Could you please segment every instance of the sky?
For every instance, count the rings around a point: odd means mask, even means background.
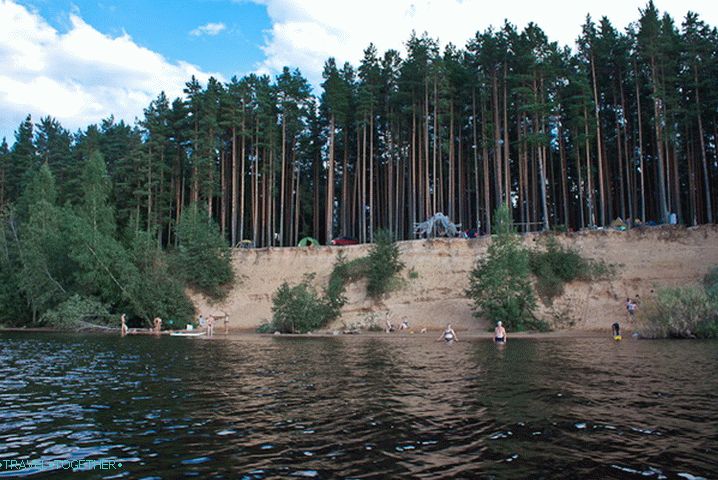
[[[370,41],[382,52],[392,47],[401,51],[412,31],[427,32],[444,46],[450,42],[463,47],[468,39],[491,25],[501,26],[506,18],[520,29],[533,20],[551,39],[563,45],[573,45],[587,14],[597,19],[606,15],[621,31],[631,22],[636,21],[647,0],[583,0],[538,2],[534,0],[99,0],[0,0],[0,135],[12,145],[16,128],[29,113],[35,122],[47,115],[53,116],[72,132],[111,116],[132,123],[162,90],[171,98],[181,96],[184,85],[194,74],[203,84],[211,75],[223,81],[253,72],[275,75],[286,65],[299,69],[317,89],[324,61],[332,55],[341,65],[345,60],[357,65]],[[705,0],[656,0],[658,8],[672,15],[678,25],[690,9],[710,24],[718,26],[718,3]]]

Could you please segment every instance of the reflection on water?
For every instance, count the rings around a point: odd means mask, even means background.
[[[613,342],[610,338],[554,339],[513,339],[503,348],[487,340],[464,341],[451,345],[418,336],[305,338],[251,336],[229,340],[91,336],[0,333],[0,460],[112,459],[124,464],[120,470],[75,472],[71,478],[171,478],[182,476],[255,479],[285,477],[348,478],[384,477],[399,478],[686,478],[718,476],[718,379],[718,342]],[[38,478],[68,475],[64,472],[25,470],[23,474]],[[18,473],[0,466],[0,477]]]

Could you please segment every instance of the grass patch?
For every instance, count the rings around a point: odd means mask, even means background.
[[[646,304],[641,313],[640,327],[642,336],[649,338],[718,338],[718,267],[713,267],[704,278],[701,287],[689,287],[667,288],[658,290],[654,298]]]

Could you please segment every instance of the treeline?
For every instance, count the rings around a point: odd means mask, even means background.
[[[230,264],[230,251],[217,226],[196,203],[184,209],[176,232],[178,247],[169,253],[158,247],[154,233],[135,228],[136,222],[133,217],[123,229],[118,227],[110,194],[111,188],[104,160],[99,152],[94,151],[81,162],[73,180],[77,182],[76,198],[60,203],[56,180],[47,163],[27,171],[23,190],[15,203],[6,206],[0,214],[0,326],[41,325],[73,329],[119,326],[119,313],[125,313],[135,326],[149,326],[153,317],[160,316],[170,328],[182,328],[194,317],[194,307],[185,293],[185,287],[190,286],[213,297],[222,297],[223,286],[232,282],[233,274]]]
[[[120,228],[146,232],[161,246],[178,245],[177,226],[187,204],[202,203],[232,246],[246,239],[258,246],[294,244],[308,234],[324,243],[341,234],[368,242],[380,227],[392,231],[397,239],[413,238],[413,224],[441,211],[464,227],[490,232],[492,210],[505,203],[521,231],[556,228],[577,229],[608,224],[617,217],[667,223],[671,211],[685,224],[714,223],[718,171],[718,31],[690,12],[679,25],[650,2],[624,33],[604,18],[597,23],[587,18],[574,49],[551,42],[536,24],[519,31],[511,24],[477,33],[463,49],[449,44],[441,51],[437,41],[426,35],[411,35],[405,58],[392,49],[381,54],[370,44],[358,66],[326,60],[321,93],[317,97],[299,71],[287,68],[277,77],[250,75],[224,83],[211,79],[203,86],[194,77],[186,84],[185,97],[171,101],[161,92],[135,126],[111,118],[72,135],[51,117],[34,124],[29,117],[18,128],[14,145],[0,147],[0,205],[15,204],[27,186],[28,173],[45,163],[57,180],[59,204],[76,202],[84,194],[78,165],[93,152],[100,152],[107,163],[111,202]]]

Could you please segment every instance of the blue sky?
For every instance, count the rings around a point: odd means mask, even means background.
[[[621,30],[639,18],[639,11],[648,0],[578,0],[540,3],[534,0],[277,0],[0,0],[0,136],[14,142],[14,131],[28,113],[36,121],[49,114],[73,132],[110,116],[132,123],[162,90],[171,98],[181,96],[184,85],[194,74],[203,84],[212,75],[223,81],[252,72],[275,75],[285,66],[299,69],[317,89],[325,60],[332,55],[340,65],[347,60],[357,66],[368,43],[374,43],[380,53],[390,48],[401,51],[412,30],[428,33],[441,43],[462,46],[477,32],[508,20],[520,29],[532,20],[542,28],[550,39],[565,45],[573,45],[588,12],[596,20],[605,15]],[[679,25],[689,9],[697,12],[711,25],[718,25],[718,3],[701,0],[656,0],[658,8],[671,14]]]
[[[264,57],[260,47],[263,42],[263,32],[272,26],[265,6],[247,1],[237,2],[218,0],[22,0],[17,3],[36,9],[50,25],[61,31],[70,27],[69,15],[74,12],[100,32],[116,37],[126,32],[139,44],[161,53],[170,61],[184,60],[199,66],[205,70],[221,73],[227,78],[252,71]],[[222,24],[226,27],[216,35],[191,35],[192,31],[200,26],[213,23]]]

